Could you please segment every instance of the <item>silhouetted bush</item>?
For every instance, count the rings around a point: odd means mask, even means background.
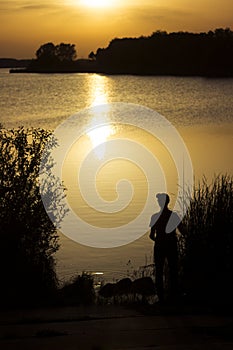
[[[50,132],[40,129],[34,129],[26,130],[22,128],[7,130],[0,128],[0,241],[0,274],[1,278],[0,299],[0,304],[5,305],[35,304],[52,296],[57,287],[57,279],[54,267],[54,260],[53,255],[59,247],[57,231],[47,215],[41,199],[38,177],[41,157],[45,144],[50,136]],[[47,185],[46,180],[43,184],[43,190],[48,194],[48,198],[56,198],[57,203],[60,204],[64,195],[63,188],[54,180],[54,189]],[[57,223],[65,214],[61,206],[60,211],[55,214]],[[51,147],[56,146],[56,141],[51,139]],[[50,177],[50,169],[46,168],[47,174]]]
[[[229,303],[233,304],[232,296],[233,294],[233,200],[233,179],[229,176],[219,176],[214,179],[212,184],[208,185],[207,181],[203,180],[195,190],[187,213],[183,221],[186,233],[182,242],[183,246],[183,254],[181,262],[183,285],[189,299],[196,301],[208,302],[216,304]]]
[[[65,284],[65,285],[60,291],[61,300],[67,305],[88,305],[94,303],[95,301],[94,279],[92,275],[84,272],[76,277],[75,276],[71,282]]]
[[[151,296],[154,299],[156,293],[155,286],[154,282],[153,282],[152,278],[147,276],[148,277],[141,277],[136,279],[132,281],[130,278],[125,278],[121,279],[115,283],[108,283],[103,285],[100,289],[98,293],[99,299],[99,303],[103,302],[102,297],[109,303],[118,304],[125,304],[140,303],[147,304]]]

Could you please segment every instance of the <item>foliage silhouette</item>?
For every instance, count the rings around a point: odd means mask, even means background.
[[[233,77],[233,32],[228,28],[218,28],[213,31],[197,33],[183,32],[169,32],[157,30],[149,36],[142,36],[135,38],[116,38],[112,40],[106,48],[98,48],[96,52],[91,51],[87,59],[76,59],[76,50],[74,44],[66,44],[62,43],[55,45],[51,42],[41,45],[36,52],[36,59],[32,60],[26,69],[13,69],[9,71],[12,73],[20,73],[25,72],[32,73],[61,73],[84,72],[114,74],[157,75],[197,76],[222,77]]]
[[[168,33],[164,31],[157,31],[148,37],[113,39],[106,49],[99,48],[94,56],[100,71],[113,74],[168,75],[180,75],[184,76],[188,75],[211,76],[233,76],[233,33],[229,28],[223,29],[222,28],[206,33],[200,33],[178,32]]]
[[[79,304],[88,305],[92,304],[96,301],[95,300],[94,279],[92,275],[88,273],[84,272],[82,274],[75,277],[69,282],[64,285],[60,291],[60,295],[61,299],[65,305],[81,305]]]
[[[41,47],[36,51],[36,59],[31,61],[26,71],[47,72],[45,71],[51,72],[73,70],[77,68],[75,59],[77,55],[76,49],[74,44],[68,44],[62,43],[55,45],[51,42],[39,46]]]
[[[56,229],[45,211],[41,198],[38,177],[40,169],[40,160],[46,143],[50,137],[51,147],[56,147],[56,140],[52,139],[49,132],[42,129],[29,129],[20,128],[12,130],[0,129],[0,194],[1,198],[0,205],[0,244],[1,248],[0,259],[0,273],[1,277],[0,304],[7,305],[33,304],[52,297],[57,287],[57,279],[54,267],[54,261],[53,254],[58,250],[58,237]],[[47,186],[46,177],[42,185],[44,193],[48,193],[48,198],[54,198],[58,206],[55,212],[55,220],[58,224],[66,213],[62,204],[64,193],[63,186],[53,177],[54,188]],[[46,170],[46,176],[52,176],[48,165],[42,172]],[[45,156],[51,166],[49,150]]]
[[[56,47],[52,42],[41,45],[40,48],[36,51],[36,55],[38,62],[50,65],[58,63],[59,60],[57,56],[56,55]]]
[[[181,271],[183,287],[189,299],[195,301],[221,305],[222,304],[233,305],[232,297],[233,293],[233,189],[233,178],[228,175],[220,176],[214,178],[213,182],[210,186],[205,179],[195,188],[189,208],[183,222],[186,232],[180,243],[181,251]]]

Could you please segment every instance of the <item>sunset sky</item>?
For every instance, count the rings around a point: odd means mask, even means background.
[[[159,29],[169,31],[192,31],[196,32],[212,30],[218,27],[229,27],[233,30],[233,0],[227,0],[101,0],[36,0],[32,1],[24,0],[0,0],[0,21],[1,25],[0,40],[0,57],[31,58],[41,44],[52,41],[56,44],[62,42],[75,44],[78,54],[78,58],[87,57],[91,50],[95,51],[99,47],[106,47],[111,39],[118,37],[148,35]]]

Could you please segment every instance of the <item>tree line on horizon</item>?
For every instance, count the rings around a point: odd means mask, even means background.
[[[97,62],[99,69],[103,72],[115,74],[166,75],[170,75],[229,76],[233,76],[233,32],[228,28],[224,29],[220,28],[206,33],[174,32],[168,33],[165,31],[157,31],[146,37],[142,36],[137,38],[116,38],[111,41],[107,48],[99,48],[95,54],[92,51],[89,56]]]
[[[77,59],[77,52],[74,44],[69,44],[61,43],[57,45],[51,42],[41,45],[36,52],[36,59],[31,60],[25,72],[47,72],[51,73],[60,72],[93,72],[111,74],[159,75],[202,76],[216,76],[233,77],[233,31],[229,28],[218,28],[213,31],[198,33],[182,32],[173,32],[169,33],[159,30],[153,33],[149,36],[118,38],[113,39],[106,48],[98,48],[95,54],[92,50],[87,59]]]

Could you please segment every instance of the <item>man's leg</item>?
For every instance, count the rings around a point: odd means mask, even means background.
[[[168,242],[167,251],[167,257],[169,269],[170,277],[170,292],[169,292],[171,300],[175,300],[177,298],[178,290],[178,255],[177,240],[175,237],[171,237]]]
[[[158,297],[160,302],[162,302],[164,301],[164,297],[163,278],[163,273],[165,260],[165,256],[163,247],[156,246],[154,254],[155,266],[155,270],[156,286]]]

